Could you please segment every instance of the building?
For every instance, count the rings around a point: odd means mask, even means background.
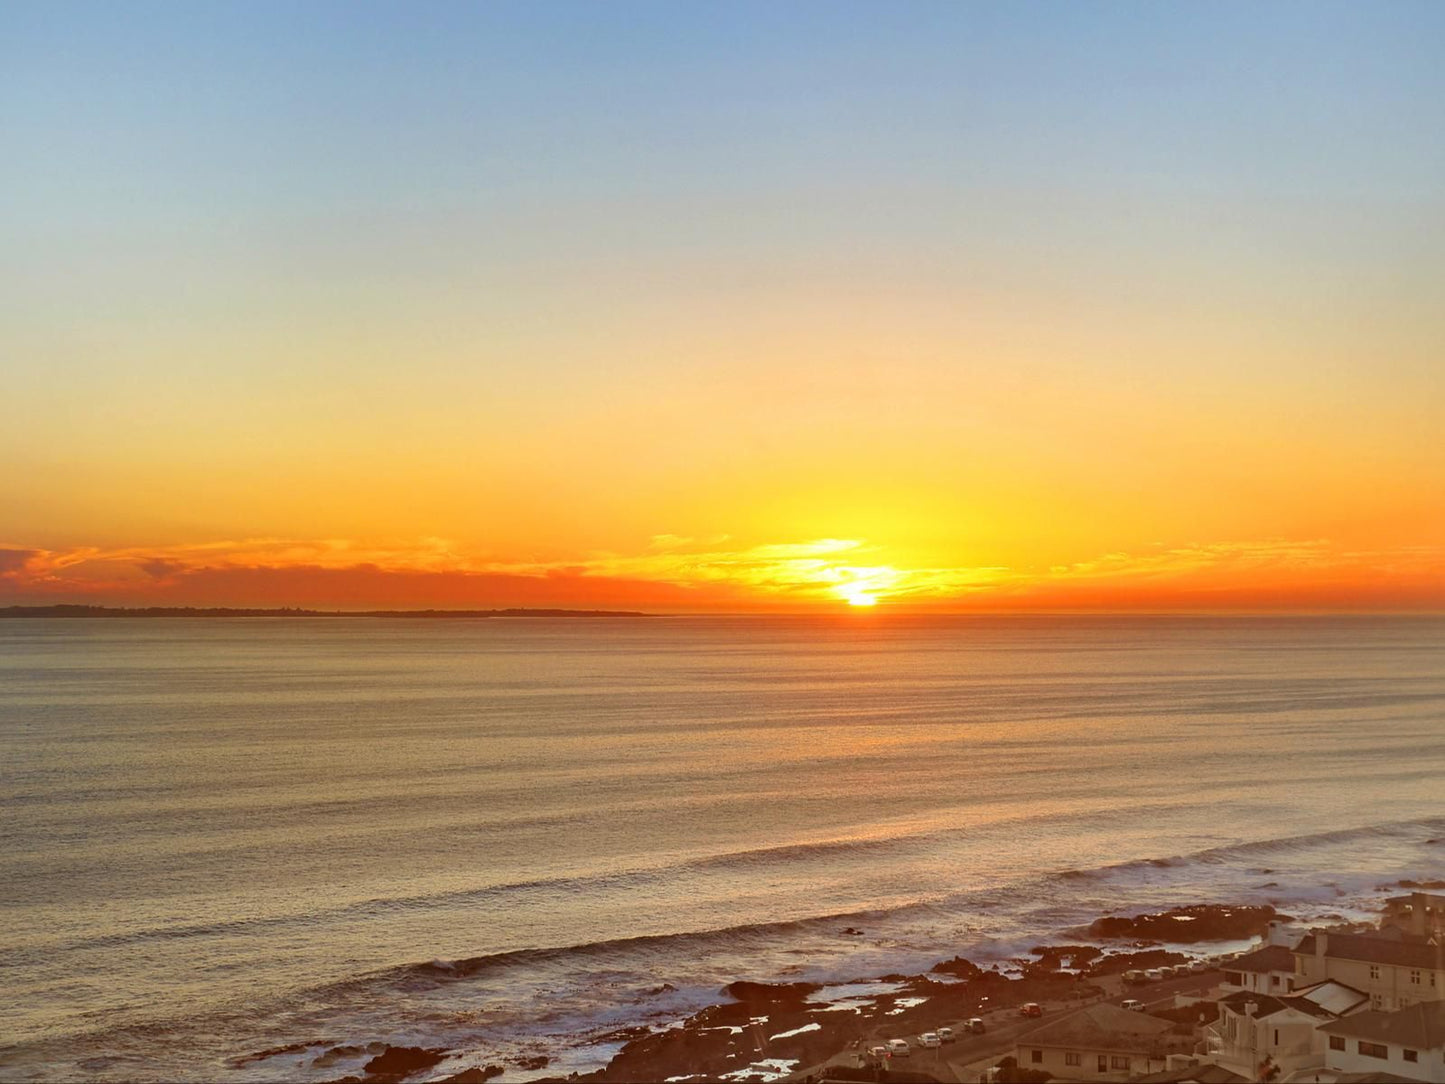
[[[1385,913],[1381,921],[1382,927],[1394,927],[1418,937],[1425,937],[1445,935],[1445,895],[1415,891],[1407,895],[1388,899],[1385,904]]]
[[[1393,928],[1376,933],[1352,934],[1320,931],[1305,937],[1293,951],[1296,988],[1332,980],[1364,992],[1370,999],[1372,1009],[1389,1011],[1445,998],[1445,939],[1417,935]]]
[[[1018,1037],[1015,1055],[1020,1068],[1043,1070],[1056,1079],[1071,1081],[1126,1081],[1132,1076],[1165,1070],[1169,1053],[1186,1053],[1192,1051],[1193,1039],[1173,1032],[1171,1022],[1102,1002],[1066,1014]]]
[[[1415,1081],[1445,1084],[1445,1001],[1434,1000],[1391,1012],[1367,1011],[1323,1025],[1319,1030],[1326,1037],[1325,1064],[1328,1075],[1322,1074],[1322,1079],[1339,1080],[1341,1074],[1366,1074],[1366,1078],[1381,1079],[1387,1074]]]
[[[1294,955],[1290,948],[1280,945],[1269,945],[1236,958],[1222,965],[1221,993],[1227,994],[1242,991],[1272,994],[1284,994],[1294,991],[1296,980]]]
[[[1240,991],[1218,1000],[1219,1019],[1205,1031],[1209,1060],[1249,1079],[1266,1079],[1265,1066],[1278,1066],[1278,1075],[1286,1075],[1304,1068],[1323,1067],[1325,1038],[1316,1031],[1320,1025],[1335,1020],[1334,1015],[1310,999],[1289,994],[1283,997]]]

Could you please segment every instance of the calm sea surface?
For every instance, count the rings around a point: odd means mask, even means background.
[[[290,1043],[407,1042],[467,1052],[436,1074],[538,1051],[554,1058],[549,1073],[599,1065],[616,1047],[587,1043],[618,1025],[675,1021],[735,977],[849,979],[927,965],[956,952],[999,960],[1106,911],[1198,902],[1271,902],[1306,917],[1360,913],[1399,878],[1445,876],[1445,622],[1435,618],[909,618],[851,614],[837,619],[725,618],[442,620],[0,620],[0,1074],[9,1079],[336,1079],[354,1066],[309,1067],[310,1052],[248,1057]]]

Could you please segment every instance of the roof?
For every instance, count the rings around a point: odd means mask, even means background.
[[[1263,973],[1273,971],[1294,971],[1294,953],[1289,949],[1280,945],[1269,945],[1241,956],[1222,965],[1224,970]]]
[[[1131,1078],[1132,1084],[1246,1084],[1247,1078],[1215,1064],[1205,1064],[1158,1072]]]
[[[1162,1034],[1171,1030],[1172,1024],[1168,1021],[1101,1002],[1064,1015],[1018,1036],[1017,1042],[1019,1046],[1035,1045],[1137,1053],[1146,1053],[1155,1048]]]
[[[1345,959],[1410,967],[1445,970],[1445,946],[1432,944],[1427,941],[1403,941],[1371,935],[1328,933],[1325,948],[1326,958]],[[1315,956],[1317,935],[1312,934],[1306,936],[1293,951],[1294,955]]]
[[[1219,1004],[1240,1015],[1248,1015],[1245,1007],[1253,1002],[1257,1007],[1253,1017],[1262,1019],[1283,1011],[1292,1010],[1313,1018],[1331,1019],[1336,1015],[1313,1001],[1297,995],[1277,996],[1241,991],[1219,1000]]]
[[[1390,1012],[1372,1010],[1342,1018],[1322,1026],[1319,1030],[1328,1034],[1352,1037],[1388,1044],[1392,1043],[1419,1050],[1445,1046],[1445,1001],[1430,1001]]]
[[[1409,1078],[1390,1073],[1384,1073],[1373,1071],[1366,1072],[1338,1074],[1333,1077],[1335,1084],[1418,1084],[1418,1078]]]
[[[1295,991],[1294,996],[1311,1001],[1335,1016],[1342,1016],[1368,1000],[1368,994],[1335,980],[1327,980]]]

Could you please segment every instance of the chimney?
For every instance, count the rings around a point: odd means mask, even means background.
[[[1244,1007],[1246,1017],[1254,1017],[1258,1008],[1257,1002],[1251,1001],[1246,1002]]]
[[[1327,945],[1328,935],[1322,931],[1317,931],[1315,935],[1315,954],[1317,959],[1323,961],[1327,953]]]

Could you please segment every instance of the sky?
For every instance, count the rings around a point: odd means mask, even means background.
[[[366,607],[602,606],[704,611],[921,610],[1445,610],[1445,64],[1445,5],[1427,3],[323,3],[8,3],[0,9],[0,603]]]

